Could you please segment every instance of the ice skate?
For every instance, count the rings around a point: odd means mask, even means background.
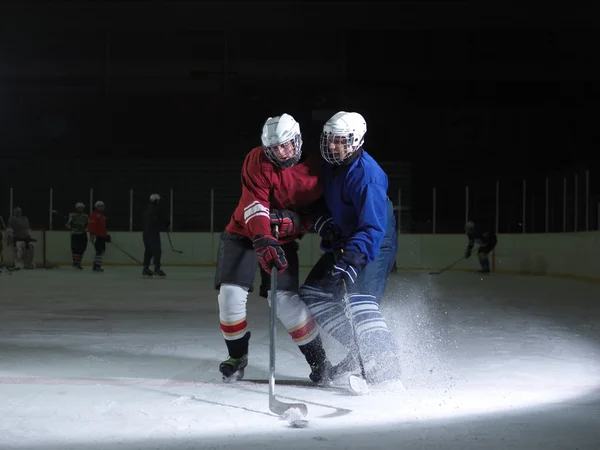
[[[151,278],[154,276],[154,272],[152,272],[149,268],[145,267],[142,272],[142,277],[145,278]]]
[[[105,270],[100,267],[100,266],[95,265],[92,267],[92,271],[98,273],[103,273],[104,271]]]
[[[371,385],[380,385],[383,383],[395,382],[401,380],[401,375],[400,362],[398,357],[394,352],[389,352],[370,359],[364,362],[365,374],[366,381]]]
[[[362,376],[360,365],[358,358],[351,351],[342,361],[333,367],[332,367],[330,375],[333,382],[337,384],[340,383],[345,383],[349,376]]]
[[[156,269],[154,272],[154,277],[157,278],[163,279],[166,278],[166,273],[164,272],[160,269]]]
[[[236,340],[226,341],[226,342],[230,356],[218,366],[222,375],[223,382],[238,381],[243,380],[244,374],[244,370],[247,366],[248,362],[248,352],[249,340],[251,336],[251,332],[247,332],[244,336]],[[240,355],[243,355],[239,357],[232,357],[231,354]]]
[[[299,346],[299,348],[305,357],[308,364],[311,369],[311,373],[309,375],[310,380],[319,385],[329,385],[331,381],[332,366],[326,356],[322,341],[320,336],[318,336],[310,342],[306,344]]]
[[[243,379],[248,362],[248,356],[247,354],[239,358],[234,358],[230,357],[224,361],[219,365],[219,371],[221,372],[223,381],[225,382],[236,381],[240,381]]]
[[[369,391],[367,383],[362,374],[359,362],[356,356],[352,353],[351,353],[339,363],[331,368],[329,374],[329,385],[335,388],[347,390],[354,394],[365,394]]]
[[[331,384],[332,380],[332,371],[333,367],[329,361],[325,359],[322,363],[313,365],[311,367],[311,372],[309,375],[310,380],[319,385],[326,386]]]

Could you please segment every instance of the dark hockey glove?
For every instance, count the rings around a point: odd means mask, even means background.
[[[253,245],[258,257],[258,260],[262,268],[265,272],[270,273],[273,267],[277,268],[278,274],[283,272],[288,268],[288,263],[284,251],[273,236],[269,235],[257,235],[253,237]]]
[[[108,243],[109,243],[113,240],[111,240],[111,236],[110,235],[106,235],[104,238],[104,240]]]
[[[361,270],[365,263],[365,257],[361,252],[355,251],[341,251],[339,259],[335,263],[330,273],[330,277],[333,282],[337,284],[344,280],[347,286],[353,285],[356,281]]]
[[[279,233],[278,237],[282,239],[290,237],[301,237],[305,232],[300,215],[298,213],[285,209],[279,210],[275,209],[270,212],[270,220],[271,226],[277,225]]]
[[[466,258],[464,259],[468,259],[471,255],[472,253],[472,249],[468,248],[465,252],[464,257]]]
[[[320,216],[314,221],[313,227],[322,240],[327,241],[334,241],[338,240],[341,234],[339,228],[335,224],[331,216]]]

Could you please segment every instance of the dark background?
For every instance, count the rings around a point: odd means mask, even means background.
[[[461,232],[465,217],[465,185],[470,185],[470,216],[494,227],[496,180],[500,180],[500,232],[522,232],[522,179],[527,179],[527,231],[544,231],[545,178],[549,176],[551,231],[562,231],[563,179],[568,178],[568,230],[585,229],[585,170],[590,172],[589,225],[596,229],[600,184],[598,145],[600,59],[596,9],[561,5],[511,6],[509,2],[335,2],[49,1],[1,1],[0,8],[0,212],[8,213],[9,188],[14,187],[14,199],[39,226],[48,226],[48,190],[53,187],[54,207],[69,211],[77,200],[89,204],[89,188],[94,187],[94,198],[106,201],[114,229],[129,229],[129,189],[134,188],[136,229],[140,210],[149,194],[158,190],[166,198],[174,188],[175,230],[207,230],[210,226],[210,188],[215,192],[214,228],[224,227],[239,197],[239,169],[245,153],[258,144],[261,127],[267,116],[289,112],[301,123],[306,151],[316,151],[322,122],[339,109],[362,112],[368,123],[365,148],[381,162],[390,176],[390,196],[395,204],[402,188],[403,230],[429,232],[432,228],[432,187],[437,187],[436,232]]]

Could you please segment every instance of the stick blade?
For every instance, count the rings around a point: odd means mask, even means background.
[[[349,384],[350,390],[354,393],[359,395],[363,395],[369,393],[369,388],[367,383],[365,379],[361,377],[352,374],[349,378]]]
[[[270,411],[276,414],[281,416],[285,416],[289,411],[293,409],[297,409],[303,418],[308,414],[308,409],[306,405],[302,403],[287,403],[280,401],[275,398],[269,398],[269,407]]]

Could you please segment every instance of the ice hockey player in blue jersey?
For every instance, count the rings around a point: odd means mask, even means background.
[[[478,244],[478,256],[481,267],[480,273],[490,273],[490,264],[488,256],[490,252],[494,249],[497,244],[497,237],[495,233],[491,232],[485,232],[476,226],[474,222],[470,221],[465,224],[465,231],[469,240],[467,248],[465,251],[465,258],[469,258],[471,255],[475,244]]]
[[[324,126],[320,146],[325,163],[323,169],[324,197],[331,216],[319,218],[313,226],[322,239],[322,249],[326,251],[312,269],[300,291],[300,295],[321,328],[345,347],[349,353],[333,370],[331,375],[334,381],[343,375],[362,373],[368,383],[373,384],[400,378],[400,367],[396,343],[379,308],[378,302],[385,291],[389,274],[394,264],[397,248],[396,226],[392,204],[387,196],[388,178],[379,165],[362,147],[366,130],[366,122],[359,113],[341,111],[330,118]]]

